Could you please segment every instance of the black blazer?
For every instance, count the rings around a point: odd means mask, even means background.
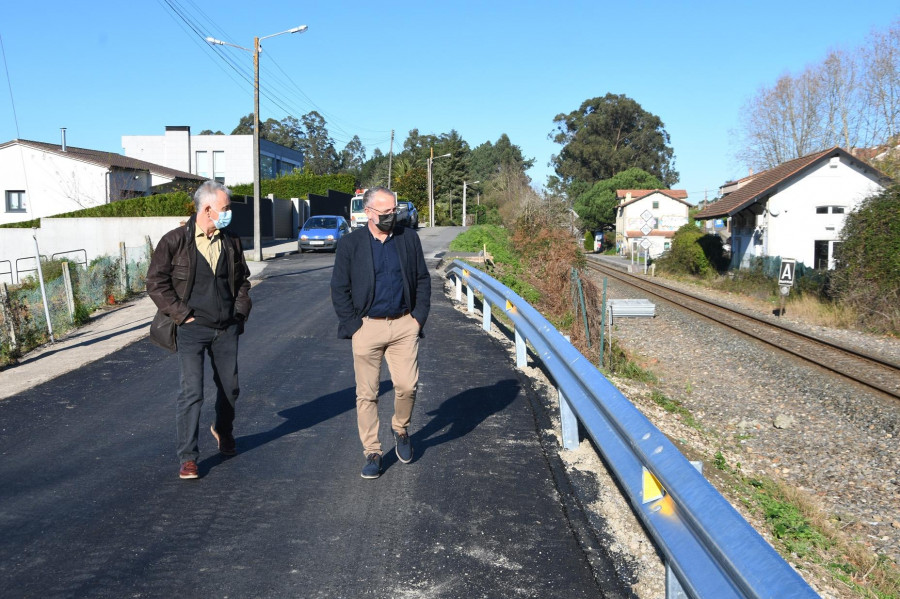
[[[375,275],[370,233],[367,225],[343,237],[337,245],[331,284],[331,295],[334,308],[339,320],[338,338],[350,338],[362,325],[362,318],[368,314],[374,300]],[[412,315],[420,324],[420,336],[430,310],[431,282],[418,235],[410,229],[396,225],[393,232],[403,277],[403,287],[404,299]]]

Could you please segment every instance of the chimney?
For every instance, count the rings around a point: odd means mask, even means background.
[[[62,153],[67,151],[66,138],[66,129],[67,128],[64,127],[60,128],[61,134],[61,149]]]

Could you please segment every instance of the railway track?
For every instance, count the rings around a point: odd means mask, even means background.
[[[785,325],[776,324],[747,312],[705,299],[644,277],[632,275],[589,259],[588,268],[641,290],[647,294],[663,300],[754,338],[766,344],[897,399],[900,399],[900,365],[872,354],[851,348],[808,334]]]

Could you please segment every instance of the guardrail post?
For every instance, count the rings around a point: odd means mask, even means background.
[[[459,275],[455,275],[455,298],[457,302],[460,302],[461,300],[462,278]]]
[[[527,365],[526,352],[526,342],[518,328],[514,328],[516,355],[516,367],[522,369]]]
[[[10,340],[10,349],[14,351],[17,347],[15,325],[13,318],[13,313],[9,301],[8,288],[6,282],[0,282],[0,312],[7,327]]]
[[[491,310],[492,306],[485,296],[483,302],[483,306],[482,308],[483,316],[482,329],[489,332],[491,328]]]
[[[74,322],[75,316],[75,310],[73,290],[71,279],[71,275],[68,260],[64,260],[62,271],[63,277],[68,309],[71,322]]]
[[[572,450],[578,448],[580,441],[578,431],[578,420],[570,405],[561,390],[558,389],[558,396],[560,415],[562,442],[563,440],[563,448],[567,450]]]
[[[578,420],[568,401],[560,388],[557,388],[560,414],[561,432],[563,443],[563,449],[568,450],[576,449],[580,443],[578,431]],[[565,341],[571,341],[569,335],[564,335]]]
[[[467,288],[467,309],[468,313],[474,313],[474,291],[470,284]]]

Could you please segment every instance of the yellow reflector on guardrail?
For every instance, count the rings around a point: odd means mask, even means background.
[[[648,503],[661,498],[666,494],[664,489],[654,475],[644,467],[642,467],[643,476],[642,493],[642,503]]]

